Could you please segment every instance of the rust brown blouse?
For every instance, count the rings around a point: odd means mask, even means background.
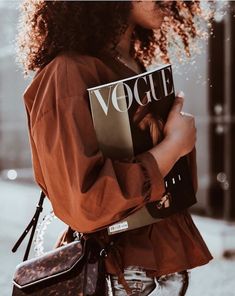
[[[60,54],[41,70],[37,72],[32,82],[24,93],[24,99],[27,115],[33,167],[35,180],[50,200],[55,214],[63,221],[74,229],[83,232],[93,232],[126,217],[127,212],[134,211],[143,206],[146,183],[146,174],[142,169],[144,165],[151,185],[150,192],[150,201],[160,199],[164,191],[164,183],[155,158],[148,152],[138,155],[135,162],[114,161],[104,157],[99,149],[91,117],[87,88],[137,74],[116,60],[110,68],[109,57],[98,58],[69,52]],[[184,211],[149,226],[119,234],[118,247],[123,268],[129,265],[143,266],[150,274],[158,276],[164,274],[192,268],[207,263],[212,257],[191,218],[188,212]],[[107,265],[108,272],[115,273],[111,266]]]

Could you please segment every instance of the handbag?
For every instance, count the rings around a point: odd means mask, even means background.
[[[82,235],[73,230],[69,227],[68,231],[74,235],[75,239],[67,244],[56,248],[36,258],[28,259],[28,257],[39,216],[42,209],[43,201],[46,195],[42,192],[34,216],[11,251],[15,252],[31,228],[32,230],[24,257],[23,262],[17,265],[13,278],[13,289],[12,296],[22,296],[26,295],[45,296],[50,296],[54,295],[58,296],[67,294],[73,296],[103,296],[108,295],[106,284],[107,282],[105,272],[104,258],[107,254],[108,247],[104,248],[103,243],[97,238],[96,234]]]

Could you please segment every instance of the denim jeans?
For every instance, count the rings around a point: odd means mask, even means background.
[[[188,285],[188,271],[179,272],[161,276],[156,278],[148,277],[147,278],[146,273],[142,268],[138,267],[130,266],[124,270],[124,275],[127,283],[133,292],[131,295],[136,296],[181,296],[185,295]],[[117,276],[111,275],[109,277],[109,295],[116,296],[126,296],[127,294],[124,289],[122,285],[118,283]]]

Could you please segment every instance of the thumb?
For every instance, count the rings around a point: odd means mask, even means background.
[[[180,113],[182,109],[184,101],[184,98],[181,96],[176,96],[174,103],[171,109],[171,112],[175,112]]]
[[[185,96],[183,91],[182,90],[180,91],[176,94],[176,97],[179,97],[184,98]]]

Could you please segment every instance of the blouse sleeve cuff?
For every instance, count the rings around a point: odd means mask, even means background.
[[[139,161],[140,161],[141,168],[145,177],[145,181],[143,185],[143,195],[146,202],[155,201],[161,199],[165,191],[164,180],[159,169],[157,162],[151,153],[147,151],[135,157]]]

